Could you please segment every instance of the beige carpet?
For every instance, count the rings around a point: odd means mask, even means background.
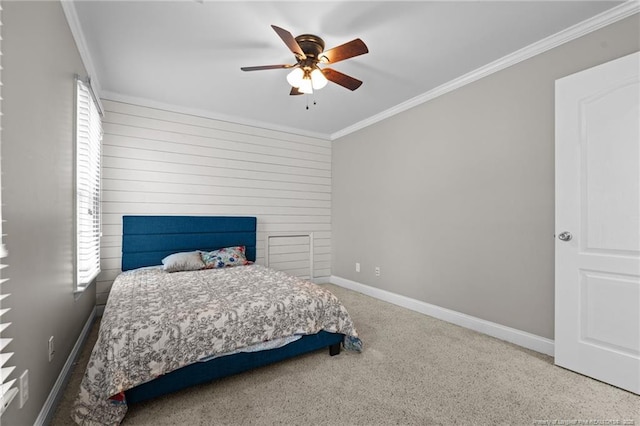
[[[640,425],[640,397],[630,393],[555,366],[550,357],[332,285],[326,285],[340,298],[351,314],[365,346],[363,354],[344,352],[331,358],[325,350],[208,384],[186,390],[148,402],[131,406],[123,424],[127,425],[320,424],[324,425],[441,424],[479,425],[500,424],[524,425],[551,424],[555,420],[557,424],[626,424]],[[94,327],[51,425],[73,424],[68,416],[97,331]]]

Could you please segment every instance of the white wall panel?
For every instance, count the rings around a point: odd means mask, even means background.
[[[129,169],[111,166],[112,168],[103,169],[102,175],[103,179],[108,179],[143,182],[150,182],[173,183],[188,184],[189,186],[198,185],[220,186],[228,188],[262,189],[298,191],[302,195],[310,193],[320,193],[327,194],[327,184],[313,185],[307,183],[302,183],[286,181],[276,182],[272,180],[250,180],[239,178],[232,174],[231,176],[198,176],[197,182],[194,178],[192,172],[181,173],[171,172],[163,170],[151,170]]]
[[[256,216],[258,220],[257,247],[257,263],[265,264],[267,235],[313,233],[313,277],[328,277],[331,271],[331,145],[329,141],[139,106],[105,100],[102,185],[103,189],[103,237],[101,243],[101,269],[96,288],[98,305],[105,304],[113,281],[120,271],[121,254],[122,216],[127,214],[148,215],[237,215]],[[302,245],[299,238],[276,238],[270,247],[271,267],[308,278],[310,262],[308,237]]]
[[[301,149],[299,144],[283,141],[276,141],[269,139],[259,144],[249,142],[256,136],[250,135],[242,135],[238,137],[228,137],[222,138],[218,137],[218,132],[209,129],[200,131],[196,133],[186,133],[188,126],[159,129],[153,129],[141,127],[139,122],[137,128],[129,130],[130,125],[126,123],[109,123],[104,126],[115,137],[136,139],[138,144],[143,144],[153,142],[162,142],[157,149],[170,149],[177,144],[186,147],[192,146],[205,148],[210,151],[218,150],[227,158],[242,157],[250,150],[249,154],[262,154],[275,157],[301,159],[324,162],[330,160],[330,151],[314,146],[305,144]],[[137,118],[138,122],[142,119]]]

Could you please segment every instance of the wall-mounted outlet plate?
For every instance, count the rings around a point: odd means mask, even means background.
[[[53,358],[55,353],[54,340],[54,336],[52,336],[49,338],[48,345],[48,352],[49,362],[51,362]]]
[[[360,263],[356,262],[355,265],[355,270],[356,272],[360,272]]]
[[[381,275],[381,271],[379,266],[376,266],[375,269],[375,274],[376,276],[380,276]]]
[[[25,370],[22,374],[19,379],[19,408],[22,408],[28,399],[29,397],[29,389],[28,374],[28,370]]]

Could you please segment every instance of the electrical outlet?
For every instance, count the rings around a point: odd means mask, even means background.
[[[19,379],[19,408],[22,408],[28,399],[29,397],[28,370],[25,370]]]
[[[55,353],[54,340],[54,336],[52,336],[49,338],[48,345],[48,352],[49,362],[51,362],[53,358]]]
[[[360,263],[356,262],[355,265],[355,270],[356,272],[360,272]]]
[[[381,275],[381,271],[379,266],[376,266],[375,269],[375,274],[376,276],[380,276]]]

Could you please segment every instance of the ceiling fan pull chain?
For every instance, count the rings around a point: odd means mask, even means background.
[[[306,110],[309,110],[309,101],[308,94],[305,94],[306,106]],[[313,94],[313,104],[314,106],[318,104],[317,103],[315,99],[315,94]]]

